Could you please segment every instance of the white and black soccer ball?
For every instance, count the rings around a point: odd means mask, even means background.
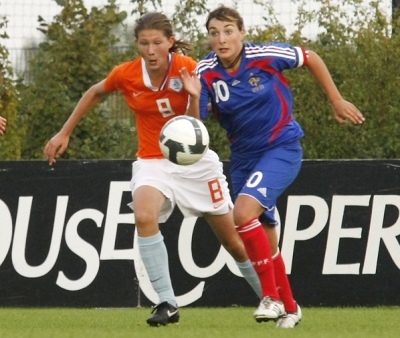
[[[179,165],[190,165],[195,163],[201,159],[208,149],[209,143],[209,134],[204,124],[199,120],[193,117],[184,115],[175,117],[168,121],[164,126],[161,131],[159,140],[160,148],[165,157],[172,162]]]

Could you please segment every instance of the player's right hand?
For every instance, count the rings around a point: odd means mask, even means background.
[[[67,136],[59,133],[50,139],[50,140],[46,145],[44,149],[44,153],[50,165],[54,164],[59,157],[64,153],[68,146],[69,140],[69,136]]]
[[[201,88],[201,83],[199,78],[193,70],[192,74],[190,74],[186,68],[187,67],[183,67],[180,71],[180,76],[183,83],[185,89],[189,94],[190,96],[199,98],[198,97],[200,96]]]

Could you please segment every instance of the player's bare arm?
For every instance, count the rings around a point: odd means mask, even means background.
[[[4,135],[4,133],[6,129],[7,120],[1,116],[0,117],[0,135]]]
[[[343,99],[334,82],[328,69],[326,65],[319,55],[313,51],[309,50],[309,57],[307,67],[309,70],[324,89],[332,105],[334,110],[334,114],[336,121],[340,123],[344,123],[348,120],[354,124],[362,124],[365,120],[363,115],[358,108],[351,103]]]
[[[185,90],[189,93],[190,97],[189,104],[186,114],[195,118],[199,118],[200,114],[199,109],[199,101],[201,89],[201,85],[200,80],[194,71],[191,75],[185,67],[180,70],[180,74]]]
[[[104,80],[92,86],[82,97],[72,113],[59,132],[49,140],[44,149],[44,153],[50,165],[54,164],[59,157],[64,153],[68,146],[70,136],[78,123],[85,114],[98,103],[107,92],[106,92],[104,84],[105,80]]]

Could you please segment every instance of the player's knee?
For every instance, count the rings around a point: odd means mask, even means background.
[[[144,212],[135,212],[135,223],[136,227],[141,228],[147,228],[157,226],[158,228],[158,215],[153,215],[152,213]]]
[[[249,217],[249,215],[245,213],[238,212],[234,212],[234,222],[237,227],[239,227],[243,225],[248,223],[252,218],[253,217]]]
[[[249,213],[244,213],[242,214],[234,214],[234,222],[236,226],[237,229],[245,227],[250,224],[255,220],[257,219],[257,216],[251,216],[251,214]]]

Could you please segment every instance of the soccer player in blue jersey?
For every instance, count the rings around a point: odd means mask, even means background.
[[[243,17],[234,9],[222,5],[209,13],[206,23],[210,45],[213,51],[198,63],[196,70],[197,76],[192,76],[185,68],[180,71],[185,87],[191,96],[188,114],[205,120],[209,112],[208,105],[210,101],[214,115],[226,132],[229,139],[231,152],[230,167],[233,190],[235,199],[234,218],[237,229],[245,245],[248,254],[260,278],[262,289],[262,298],[254,316],[257,321],[275,320],[278,327],[289,328],[295,327],[302,318],[301,309],[293,297],[284,262],[279,252],[275,213],[277,199],[294,180],[298,174],[301,166],[303,152],[299,141],[304,135],[302,129],[293,117],[293,98],[288,82],[283,73],[286,70],[306,66],[325,91],[333,107],[335,118],[340,124],[348,120],[355,124],[363,124],[364,118],[360,111],[351,103],[344,100],[335,85],[323,60],[313,51],[283,43],[268,43],[262,44],[244,43],[245,33]]]

